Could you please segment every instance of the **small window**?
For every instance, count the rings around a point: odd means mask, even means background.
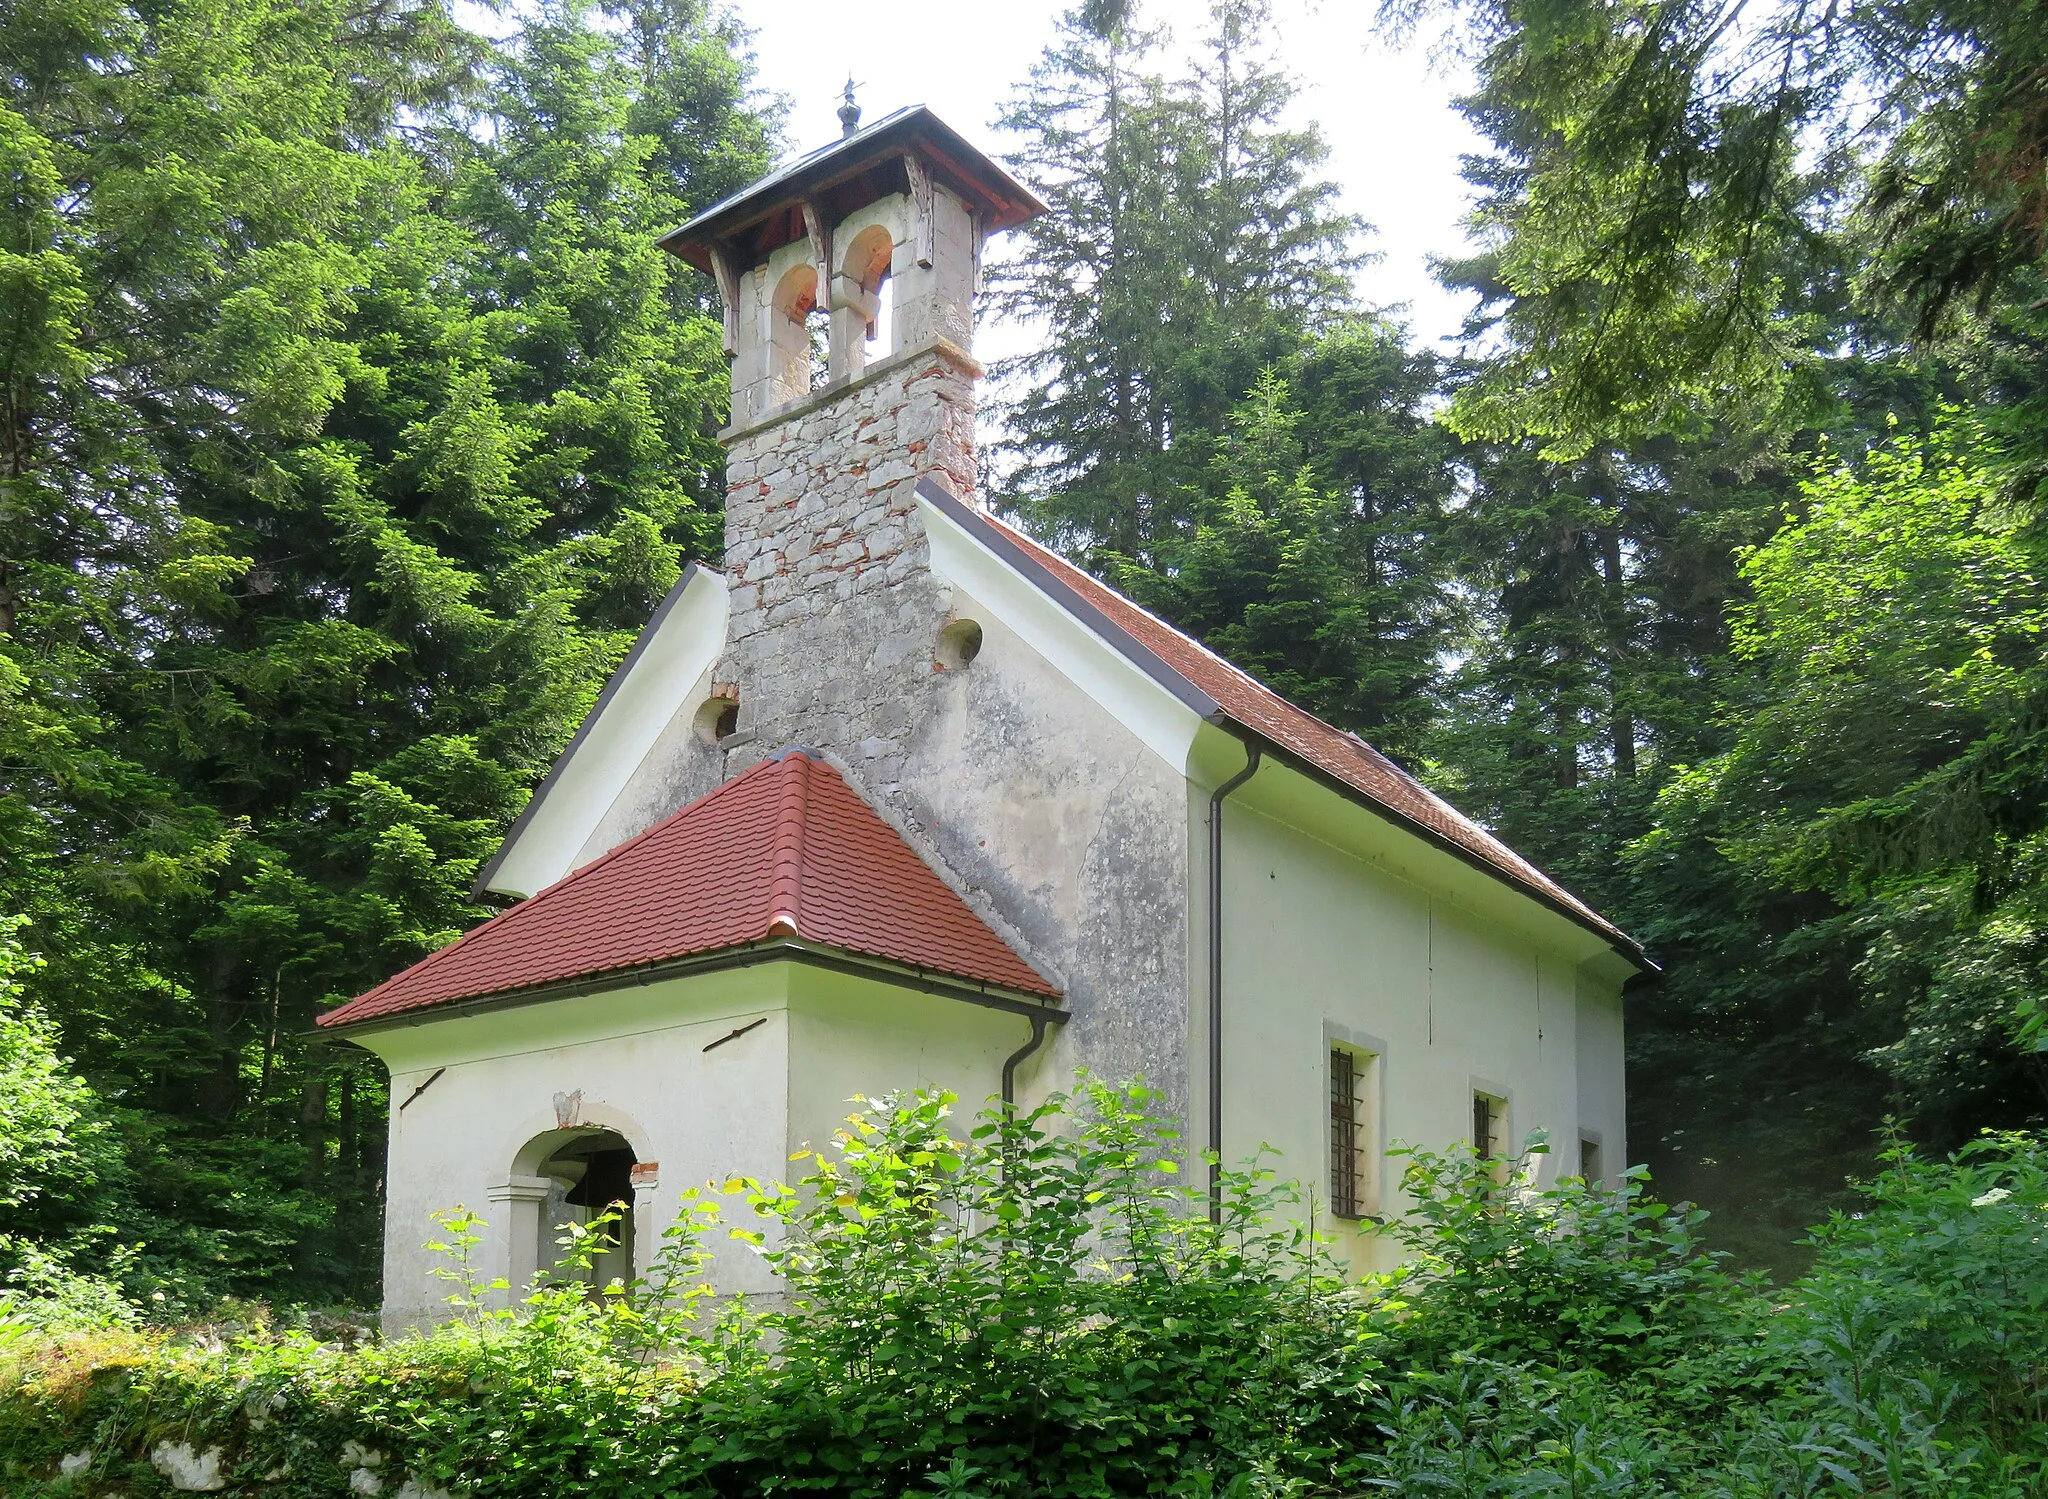
[[[1472,1142],[1475,1154],[1484,1159],[1498,1162],[1503,1159],[1506,1145],[1506,1105],[1503,1099],[1481,1092],[1474,1092],[1472,1107]]]
[[[1376,1057],[1344,1047],[1332,1047],[1329,1062],[1330,1148],[1329,1188],[1332,1214],[1345,1218],[1369,1217],[1378,1213],[1378,1146],[1375,1136],[1376,1110],[1372,1099]]]
[[[1590,1185],[1599,1185],[1605,1177],[1599,1139],[1589,1136],[1581,1136],[1579,1144],[1579,1176]]]
[[[701,741],[710,745],[717,745],[737,731],[739,707],[737,698],[720,694],[707,699],[699,708],[694,716],[694,728]]]

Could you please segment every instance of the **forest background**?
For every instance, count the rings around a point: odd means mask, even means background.
[[[1667,1195],[1713,1208],[1710,1235],[1751,1264],[1794,1268],[1798,1236],[1873,1166],[1886,1116],[1937,1149],[2048,1109],[2040,992],[2048,870],[2042,400],[2045,36],[2032,14],[1885,0],[1851,11],[1585,0],[1388,5],[1384,26],[1444,25],[1474,61],[1478,256],[1441,272],[1481,296],[1462,359],[1426,354],[1353,286],[1370,233],[1335,210],[1316,133],[1293,127],[1262,0],[1216,0],[1185,68],[1132,4],[1084,0],[1005,108],[1019,171],[1053,206],[991,280],[993,305],[1046,327],[1044,346],[999,372],[1006,446],[987,456],[995,502],[1064,550],[1306,705],[1396,757],[1645,941],[1664,974],[1630,993],[1631,1146]],[[440,0],[0,0],[0,1085],[0,1263],[27,1289],[90,1271],[174,1313],[235,1295],[317,1307],[374,1300],[385,1093],[375,1062],[308,1037],[313,1017],[482,920],[472,876],[688,557],[716,557],[725,371],[710,283],[653,248],[656,234],[759,175],[782,146],[735,16],[692,0],[543,4],[498,45],[463,30]]]

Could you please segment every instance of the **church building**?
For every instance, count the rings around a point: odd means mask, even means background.
[[[478,880],[514,905],[321,1021],[391,1070],[384,1318],[393,1329],[444,1316],[430,1214],[462,1205],[488,1221],[482,1268],[520,1287],[550,1266],[558,1225],[620,1202],[633,1205],[600,1276],[644,1269],[684,1190],[740,1175],[786,1178],[792,1151],[827,1145],[856,1098],[927,1084],[953,1089],[966,1113],[999,1096],[1028,1106],[1087,1071],[1160,1088],[1193,1156],[1211,1147],[1233,1162],[1266,1145],[1361,1271],[1381,1252],[1359,1225],[1398,1204],[1390,1143],[1514,1152],[1533,1130],[1548,1133],[1539,1171],[1610,1178],[1625,1164],[1622,985],[1648,965],[1629,937],[1353,735],[1325,724],[989,512],[976,487],[973,309],[984,243],[1044,210],[1029,191],[924,108],[905,109],[797,160],[665,237],[665,248],[717,278],[733,378],[722,562],[686,568]],[[760,1260],[718,1235],[712,1279],[723,1290],[773,1289]]]

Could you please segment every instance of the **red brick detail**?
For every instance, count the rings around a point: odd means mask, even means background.
[[[965,981],[1055,999],[1056,991],[973,912],[831,766],[801,750],[787,750],[742,774],[601,858],[499,915],[367,993],[320,1017],[322,1026],[340,1026],[745,946],[781,935]]]

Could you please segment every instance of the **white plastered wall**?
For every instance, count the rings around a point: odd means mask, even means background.
[[[999,1088],[1001,1061],[1030,1033],[1026,1020],[961,1001],[787,962],[775,962],[571,998],[431,1020],[361,1036],[392,1071],[385,1265],[385,1327],[394,1331],[444,1318],[451,1286],[432,1272],[451,1263],[423,1246],[438,1236],[432,1214],[465,1207],[489,1222],[473,1265],[485,1281],[509,1273],[517,1251],[504,1189],[519,1172],[521,1149],[564,1124],[616,1130],[656,1172],[636,1214],[635,1248],[642,1267],[677,1213],[685,1188],[717,1188],[734,1176],[787,1180],[793,1148],[828,1144],[855,1096],[921,1086],[948,1087],[972,1110]],[[710,1237],[713,1284],[722,1292],[772,1292],[775,1284],[754,1251],[719,1228]],[[754,1223],[740,1199],[724,1200],[727,1222]],[[704,1047],[757,1020],[764,1023],[707,1051]]]
[[[1470,1138],[1475,1091],[1507,1101],[1506,1140],[1518,1150],[1533,1131],[1545,1131],[1551,1151],[1535,1158],[1535,1177],[1544,1184],[1576,1169],[1580,1128],[1598,1130],[1609,1175],[1621,1164],[1621,1010],[1616,977],[1598,972],[1584,941],[1538,917],[1518,925],[1472,908],[1339,841],[1349,829],[1342,814],[1327,819],[1328,840],[1300,831],[1300,807],[1322,793],[1271,762],[1259,775],[1273,795],[1262,809],[1255,783],[1227,801],[1224,816],[1224,1156],[1232,1164],[1270,1146],[1269,1167],[1315,1194],[1318,1226],[1333,1232],[1339,1253],[1359,1271],[1386,1268],[1394,1259],[1388,1242],[1328,1214],[1330,1045],[1337,1041],[1378,1054],[1374,1128],[1380,1150],[1400,1142],[1438,1151]],[[1194,1051],[1207,1055],[1207,954],[1198,954],[1192,1003]],[[1385,1210],[1399,1212],[1401,1161],[1378,1159],[1377,1199]],[[1194,787],[1189,812],[1200,865],[1206,863],[1207,794]],[[1272,815],[1277,802],[1295,814],[1288,822]]]
[[[492,890],[524,897],[544,888],[608,850],[610,843],[591,844],[591,835],[627,790],[637,770],[690,729],[690,716],[709,691],[709,675],[725,636],[729,593],[722,573],[697,567],[652,623],[614,679],[588,723],[509,840],[488,884]]]
[[[1582,971],[1577,990],[1579,1133],[1598,1143],[1603,1174],[1611,1184],[1629,1161],[1626,1138],[1625,1043],[1623,1003],[1617,986]],[[1578,1139],[1560,1142],[1560,1151],[1577,1151]]]

